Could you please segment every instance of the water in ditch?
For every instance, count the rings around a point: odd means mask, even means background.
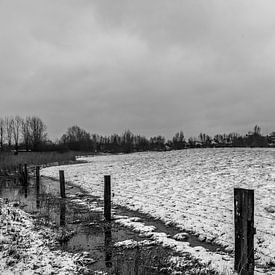
[[[171,274],[171,266],[168,261],[169,255],[178,256],[172,250],[155,245],[127,248],[115,246],[115,243],[131,239],[137,241],[145,240],[136,233],[113,222],[105,223],[102,212],[102,202],[96,197],[87,194],[77,187],[73,186],[66,186],[66,199],[59,198],[59,182],[42,177],[39,189],[35,187],[32,181],[26,186],[22,186],[17,180],[6,180],[1,182],[0,187],[0,197],[9,199],[11,201],[18,201],[23,209],[37,218],[43,221],[44,224],[50,224],[54,228],[62,228],[67,232],[74,232],[71,236],[66,235],[63,239],[60,240],[59,248],[72,252],[86,252],[94,260],[86,264],[91,273],[98,270],[106,272],[108,274]],[[176,229],[165,227],[160,221],[153,221],[147,216],[117,206],[114,211],[119,215],[139,216],[145,224],[154,225],[158,231],[164,232],[171,235],[178,233]],[[190,238],[191,246],[203,245],[194,238]],[[192,269],[194,265],[199,265],[194,261],[190,261],[190,266],[186,265],[185,269]],[[217,249],[215,246],[207,245],[209,249],[213,251]],[[87,208],[87,204],[93,205],[92,210]],[[187,255],[187,260],[190,260]],[[86,202],[82,204],[81,201]]]

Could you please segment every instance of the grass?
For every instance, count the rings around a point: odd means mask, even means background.
[[[75,161],[76,159],[76,155],[79,155],[79,153],[71,151],[62,153],[56,152],[19,152],[18,156],[13,154],[14,153],[6,152],[0,152],[0,175],[3,174],[14,171],[16,171],[19,165],[19,164],[38,165],[43,165],[57,163],[65,163],[69,161]]]
[[[210,268],[205,264],[200,263],[199,261],[187,254],[182,256],[182,261],[178,263],[171,261],[171,257],[174,253],[169,249],[159,246],[147,247],[139,246],[134,249],[128,249],[121,247],[117,251],[113,251],[113,259],[112,274],[126,274],[159,275],[179,274],[198,275],[218,275],[218,273]]]

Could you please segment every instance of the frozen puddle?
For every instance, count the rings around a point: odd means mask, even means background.
[[[103,218],[103,203],[95,197],[85,194],[79,187],[69,186],[66,191],[67,198],[62,200],[56,196],[59,192],[59,183],[42,177],[40,191],[30,185],[26,188],[13,181],[5,182],[0,185],[0,197],[19,202],[25,211],[32,214],[39,220],[55,229],[62,228],[65,233],[60,235],[60,248],[70,252],[83,252],[87,257],[87,262],[83,262],[92,272],[101,271],[111,274],[171,274],[175,271],[184,272],[191,274],[216,274],[211,269],[222,272],[225,270],[229,271],[231,266],[233,266],[232,259],[228,254],[223,252],[216,246],[200,241],[195,237],[180,231],[171,226],[165,226],[162,222],[154,220],[148,216],[127,209],[122,207],[114,206],[113,212],[114,220],[110,223],[106,223]],[[199,260],[193,259],[192,254],[199,255]],[[223,264],[220,268],[214,263]]]

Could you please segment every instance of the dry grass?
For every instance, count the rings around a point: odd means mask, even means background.
[[[0,174],[2,173],[11,172],[17,170],[19,164],[38,165],[44,165],[54,163],[65,163],[69,161],[75,161],[77,153],[73,152],[69,152],[62,153],[56,152],[21,152],[17,155],[8,152],[0,153]]]

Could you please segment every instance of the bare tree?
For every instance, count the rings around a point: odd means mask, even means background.
[[[23,119],[21,122],[21,129],[23,140],[23,142],[25,146],[26,151],[29,151],[30,143],[30,122],[31,118],[30,117],[26,117],[24,121]]]
[[[75,150],[90,150],[92,145],[92,141],[89,133],[82,129],[78,126],[74,125],[76,126],[69,127],[67,131],[61,138],[61,142],[67,145],[70,149]]]
[[[14,117],[11,122],[13,138],[14,139],[15,149],[17,153],[18,151],[18,146],[19,142],[20,130],[22,122],[22,118],[17,115],[16,117],[15,115],[15,119]]]
[[[0,143],[1,151],[3,151],[4,140],[5,130],[5,123],[4,119],[0,118]]]
[[[6,136],[9,148],[11,148],[12,142],[12,135],[13,131],[12,130],[13,118],[11,117],[5,117],[5,122],[6,132]]]
[[[30,118],[29,126],[30,132],[30,139],[32,147],[33,150],[35,151],[39,150],[39,148],[43,143],[46,139],[47,133],[46,135],[46,130],[47,128],[43,121],[38,117],[33,116],[33,117]]]
[[[261,128],[257,125],[255,125],[253,131],[254,129],[254,135],[256,135],[260,136],[261,134]]]
[[[181,132],[178,132],[174,135],[172,139],[173,147],[175,149],[181,149],[185,148],[185,140],[184,136],[183,131],[179,131]]]

